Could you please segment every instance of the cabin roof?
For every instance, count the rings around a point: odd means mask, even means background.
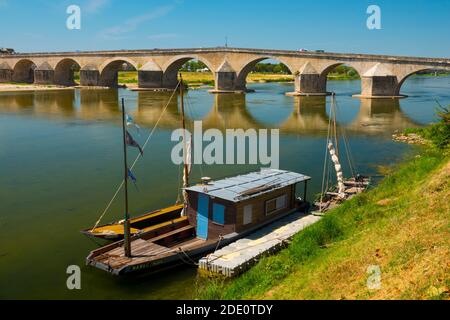
[[[259,172],[256,172],[211,182],[206,185],[199,185],[187,188],[185,190],[199,193],[236,203],[251,199],[276,190],[305,181],[312,179],[307,176],[298,173],[273,169],[263,169]]]

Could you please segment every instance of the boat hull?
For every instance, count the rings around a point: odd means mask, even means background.
[[[120,276],[143,273],[155,273],[159,271],[177,266],[181,264],[194,265],[205,255],[232,243],[265,226],[288,215],[299,211],[296,209],[268,221],[245,231],[241,233],[233,233],[217,239],[211,240],[202,240],[195,237],[195,228],[189,225],[181,225],[170,233],[172,237],[180,230],[186,229],[185,239],[177,243],[173,243],[170,247],[164,247],[160,244],[166,240],[165,235],[155,238],[141,239],[149,236],[143,235],[134,238],[131,243],[133,252],[137,253],[130,258],[126,258],[123,253],[123,241],[117,242],[96,250],[92,251],[86,260],[86,264],[107,272],[113,275]],[[176,238],[172,238],[171,241],[176,241]]]
[[[133,236],[161,228],[169,224],[177,221],[180,217],[184,205],[175,205],[132,218],[130,221],[131,235]],[[118,241],[124,238],[123,221],[115,222],[93,228],[83,230],[80,232],[89,237],[112,241]]]

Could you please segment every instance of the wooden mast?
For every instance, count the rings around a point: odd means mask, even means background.
[[[333,92],[332,95],[332,105],[333,121],[334,129],[333,127],[335,142],[336,153],[339,158],[339,143],[337,131],[337,120],[335,100],[335,92]]]
[[[181,118],[183,133],[183,137],[184,149],[183,153],[184,159],[183,184],[183,187],[186,188],[189,186],[189,173],[188,154],[187,156],[188,151],[187,142],[186,127],[185,116],[184,99],[184,95],[183,80],[181,72],[180,74],[180,88],[179,86],[180,94],[180,102]],[[187,201],[187,196],[186,191],[183,191],[184,205],[185,205],[184,209],[186,209]]]
[[[129,213],[128,206],[128,170],[127,157],[126,128],[126,114],[125,109],[124,98],[122,98],[122,114],[123,136],[123,143],[124,165],[124,181],[125,203],[124,229],[124,251],[126,257],[131,257],[130,229]]]

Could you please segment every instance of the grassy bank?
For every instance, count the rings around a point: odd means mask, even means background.
[[[387,176],[376,188],[349,201],[331,212],[320,221],[296,236],[290,246],[277,255],[264,258],[250,271],[235,280],[209,279],[199,278],[196,296],[201,299],[444,299],[449,298],[450,276],[448,259],[450,252],[449,224],[450,220],[450,163],[448,140],[447,145],[440,148],[436,145],[419,149],[405,162],[390,170]],[[369,290],[367,284],[369,266],[378,266],[381,270],[381,289]],[[448,132],[450,123],[442,123]]]

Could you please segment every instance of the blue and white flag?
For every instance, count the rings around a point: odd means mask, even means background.
[[[127,126],[134,126],[137,130],[137,131],[140,136],[140,129],[139,125],[138,125],[135,123],[133,118],[128,114],[126,114],[126,122]]]
[[[139,144],[138,144],[127,130],[126,133],[126,143],[129,147],[130,146],[138,148],[141,154],[142,157],[143,155],[143,150]]]
[[[130,180],[131,178],[131,180],[135,186],[138,191],[137,184],[137,179],[131,170],[131,169],[128,168],[128,176]]]
[[[136,178],[131,170],[132,169],[128,169],[128,177],[133,181],[131,182],[135,183],[137,182],[137,178]]]

